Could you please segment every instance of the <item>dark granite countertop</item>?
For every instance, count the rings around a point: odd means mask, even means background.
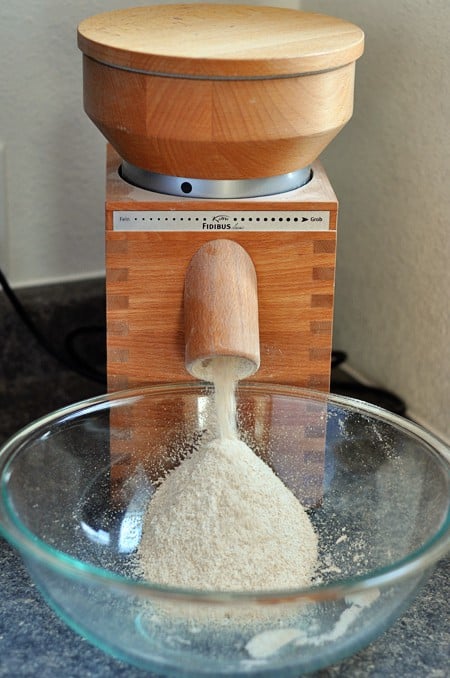
[[[0,538],[0,677],[36,676],[58,678],[109,678],[123,676],[139,678],[150,674],[111,658],[78,636],[64,624],[46,604],[30,580],[20,558],[7,542]],[[449,606],[450,592],[450,558],[440,562],[413,604],[394,625],[375,642],[349,659],[311,675],[315,678],[329,678],[340,676],[348,678],[377,677],[417,677],[444,678],[450,674],[449,648],[450,644]],[[0,334],[3,346],[0,376],[0,443],[24,425],[41,415],[70,403],[103,392],[103,386],[75,374],[59,365],[53,358],[44,355],[9,312],[0,298],[3,325]],[[101,293],[96,303],[91,303],[92,287],[77,288],[76,301],[81,301],[83,323],[91,323],[102,311]],[[62,292],[63,303],[61,307],[45,293],[42,313],[37,314],[38,321],[52,323],[51,318],[61,308],[67,309],[70,305]],[[61,316],[56,324],[61,332]],[[73,322],[80,320],[71,316]]]

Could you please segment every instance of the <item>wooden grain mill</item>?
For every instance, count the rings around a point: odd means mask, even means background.
[[[252,260],[257,274],[261,362],[254,379],[328,390],[329,386],[335,268],[337,199],[324,171],[316,158],[352,115],[355,62],[363,50],[363,32],[353,24],[322,15],[278,8],[227,5],[188,4],[141,7],[104,13],[81,22],[77,36],[83,55],[85,110],[110,143],[107,162],[106,239],[108,375],[110,389],[149,383],[191,380],[185,366],[183,294],[186,270],[195,252],[209,240],[226,239],[240,243]]]
[[[244,368],[240,377],[323,390],[329,390],[336,250],[337,198],[317,157],[352,116],[355,62],[363,50],[363,32],[353,24],[326,16],[278,8],[193,3],[135,8],[104,13],[83,21],[78,28],[78,44],[83,53],[85,111],[107,139],[106,228],[107,352],[108,388],[114,390],[154,383],[183,382],[208,377],[208,361],[217,355],[237,356]],[[149,475],[167,445],[159,433],[161,417],[169,417],[174,431],[184,423],[183,405],[161,413],[158,403],[141,406],[139,399],[125,414],[111,413],[111,477],[118,486],[136,464],[145,463]],[[297,415],[276,422],[271,408],[256,408],[247,407],[259,448],[266,448],[265,430],[284,431],[279,440],[297,441],[285,453],[301,470],[300,498],[308,504],[320,502],[324,463],[325,417],[305,411],[300,423]]]

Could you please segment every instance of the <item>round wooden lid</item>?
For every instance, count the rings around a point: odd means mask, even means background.
[[[346,21],[320,14],[280,8],[255,6],[210,4],[177,4],[130,8],[98,14],[83,21],[78,28],[78,45],[84,54],[100,62],[118,68],[156,74],[203,78],[247,79],[298,75],[338,68],[356,60],[363,53],[364,35],[360,28]]]

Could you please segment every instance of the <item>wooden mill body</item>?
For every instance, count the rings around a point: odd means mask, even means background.
[[[106,227],[107,356],[109,390],[116,390],[144,384],[188,381],[192,380],[185,367],[183,303],[185,273],[192,256],[208,240],[219,238],[235,240],[247,251],[256,269],[258,289],[261,366],[252,379],[262,382],[275,382],[328,391],[329,387],[335,269],[337,200],[325,173],[318,161],[313,166],[313,177],[307,185],[294,191],[260,198],[215,200],[197,199],[158,194],[135,187],[122,180],[119,175],[120,157],[109,147],[107,170]],[[119,223],[119,213],[127,213],[120,231],[114,227],[114,219]],[[251,230],[247,230],[242,219],[251,214]],[[267,212],[272,213],[267,222],[263,219]],[[170,230],[175,222],[181,230]],[[183,227],[177,214],[183,214]],[[238,215],[238,222],[233,222],[233,215]],[[297,218],[291,213],[302,213]]]
[[[335,267],[337,200],[317,157],[352,116],[355,62],[362,55],[364,36],[360,28],[340,19],[280,8],[222,4],[184,3],[113,11],[85,19],[78,28],[78,44],[83,53],[84,106],[87,114],[115,149],[108,151],[106,217],[107,327],[108,383],[110,391],[146,384],[192,381],[185,367],[184,309],[183,304],[186,271],[195,252],[212,240],[227,238],[242,246],[256,267],[261,365],[251,380],[292,385],[325,391],[329,390]],[[245,404],[249,432],[263,457],[281,445],[290,476],[299,469],[299,497],[307,504],[320,501],[325,449],[326,413],[321,411],[279,409],[250,398]],[[189,415],[181,397],[167,410],[156,396],[146,404],[137,398],[127,409],[111,411],[112,478],[126,478],[137,463],[144,463],[149,476],[159,477],[166,454]],[[163,195],[132,186],[119,177],[120,157],[132,167],[161,175],[221,181],[266,178],[292,173],[313,163],[313,178],[303,188],[267,197],[218,200]],[[215,243],[202,251],[238,250],[234,245]]]
[[[109,390],[117,390],[147,384],[193,381],[186,369],[183,306],[185,274],[192,257],[204,243],[217,238],[226,238],[238,242],[252,259],[257,274],[261,366],[249,380],[286,384],[328,391],[330,381],[336,242],[337,200],[322,166],[315,161],[311,181],[303,187],[283,194],[251,199],[201,200],[154,193],[128,184],[119,176],[120,158],[109,146],[107,168],[106,230],[107,353]],[[299,498],[307,505],[318,504],[321,496],[325,447],[326,418],[305,410],[302,422],[298,422],[298,412],[277,423],[269,409],[254,412],[255,430],[262,430],[261,448],[265,448],[264,431],[280,429],[280,440],[291,440],[292,449],[284,450],[285,458],[292,458],[291,469],[302,467],[302,481],[299,485]],[[111,440],[112,478],[119,483],[130,474],[130,468],[146,459],[147,473],[162,473],[158,463],[169,443],[157,429],[162,416],[169,416],[167,412],[161,413],[156,403],[154,413],[138,403],[127,409],[122,422],[120,411],[112,413],[112,422],[118,434]],[[183,424],[182,404],[170,413],[174,432]],[[243,217],[251,230],[240,230]],[[183,230],[165,230],[181,226],[181,214],[183,218]]]

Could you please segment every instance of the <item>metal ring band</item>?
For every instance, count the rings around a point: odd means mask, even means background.
[[[310,166],[281,175],[251,179],[225,180],[216,180],[181,177],[160,174],[139,168],[124,160],[119,171],[121,177],[126,181],[138,187],[154,192],[173,195],[182,197],[220,199],[235,199],[268,196],[287,192],[298,188],[308,183],[312,175]]]

